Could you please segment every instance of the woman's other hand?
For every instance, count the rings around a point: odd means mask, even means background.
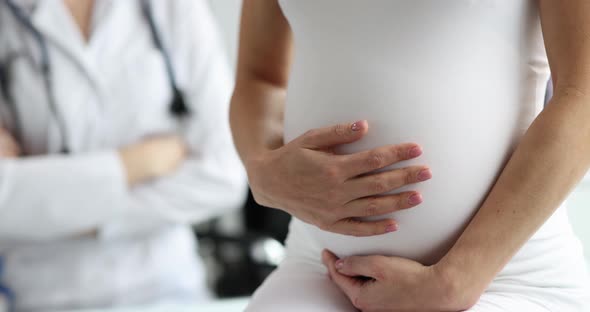
[[[9,132],[4,128],[0,127],[0,158],[16,158],[20,156],[21,150],[19,143],[15,139],[10,132]]]
[[[156,137],[152,137],[141,142],[124,147],[119,152],[123,164],[126,170],[129,185],[133,185],[170,174],[178,168],[186,158],[187,154],[187,147],[183,140],[176,136],[160,136]]]
[[[249,160],[246,165],[253,194],[259,204],[269,207],[281,209],[306,222],[315,225],[324,230],[347,235],[360,236],[378,235],[397,230],[396,220],[360,221],[361,217],[379,216],[418,205],[422,202],[421,195],[414,191],[404,192],[391,195],[380,195],[406,185],[431,179],[430,170],[424,166],[413,166],[376,173],[372,172],[404,160],[418,157],[422,152],[419,146],[412,143],[379,147],[375,149],[350,155],[337,155],[332,151],[339,145],[351,143],[362,138],[368,130],[367,121],[360,121],[352,124],[342,124],[331,127],[311,130],[280,148],[263,153]]]
[[[327,269],[330,278],[349,299],[356,308],[363,312],[390,311],[463,311],[473,306],[482,294],[478,288],[463,282],[462,274],[453,273],[437,264],[430,266],[425,266],[415,261],[397,257],[375,256],[356,256],[340,259],[325,249],[322,254],[322,260]]]

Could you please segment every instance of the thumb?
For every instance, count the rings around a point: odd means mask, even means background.
[[[355,277],[361,276],[371,278],[377,280],[384,280],[387,274],[389,261],[388,257],[382,256],[350,256],[352,257],[343,258],[337,261],[335,266],[338,272],[344,275]]]
[[[314,149],[321,149],[354,142],[361,139],[368,131],[368,122],[364,120],[351,123],[339,124],[328,127],[314,129],[307,132],[300,137],[301,141],[301,145],[305,148]]]

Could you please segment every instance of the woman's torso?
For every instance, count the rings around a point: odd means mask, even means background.
[[[285,120],[285,140],[289,141],[308,129],[367,118],[370,129],[368,135],[359,142],[341,148],[342,152],[349,153],[389,144],[415,142],[423,146],[424,154],[419,159],[398,163],[393,168],[415,164],[429,165],[434,175],[432,180],[400,189],[419,190],[425,200],[420,206],[393,214],[399,224],[398,232],[370,238],[355,238],[324,232],[307,225],[314,238],[340,255],[376,253],[404,256],[428,262],[436,261],[450,246],[480,205],[521,137],[542,108],[549,70],[541,33],[536,1],[455,0],[451,1],[420,0],[414,1],[388,0],[355,1],[351,0],[295,1],[281,0],[281,6],[293,30],[295,41],[295,59],[289,84]],[[567,224],[562,212],[558,212],[560,224]]]

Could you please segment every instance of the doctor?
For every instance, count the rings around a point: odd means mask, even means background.
[[[4,265],[0,286],[12,292],[16,311],[41,311],[165,302],[193,302],[207,298],[203,268],[195,250],[196,243],[189,224],[209,219],[241,206],[245,193],[245,175],[232,144],[227,117],[232,82],[212,16],[204,0],[145,1],[79,0],[0,0],[0,241],[0,257]]]

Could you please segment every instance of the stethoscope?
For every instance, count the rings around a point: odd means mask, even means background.
[[[58,111],[57,101],[53,90],[52,71],[52,66],[46,39],[34,25],[30,17],[12,0],[4,0],[5,4],[14,17],[22,26],[25,30],[31,34],[39,49],[40,56],[39,69],[42,76],[44,86],[51,113],[57,124],[61,142],[61,152],[65,154],[69,153],[70,151],[67,145],[68,139],[63,116]],[[191,112],[177,83],[170,55],[163,43],[155,23],[152,6],[150,0],[140,0],[141,8],[142,13],[148,25],[154,44],[163,56],[168,80],[172,93],[172,98],[169,106],[169,110],[172,115],[178,119],[188,116]],[[11,80],[9,67],[11,59],[10,56],[8,60],[5,64],[0,64],[0,90],[9,104],[9,108],[13,116],[15,116],[15,135],[17,138],[21,137],[22,131],[22,124],[14,106],[14,98],[11,94],[10,89]]]

